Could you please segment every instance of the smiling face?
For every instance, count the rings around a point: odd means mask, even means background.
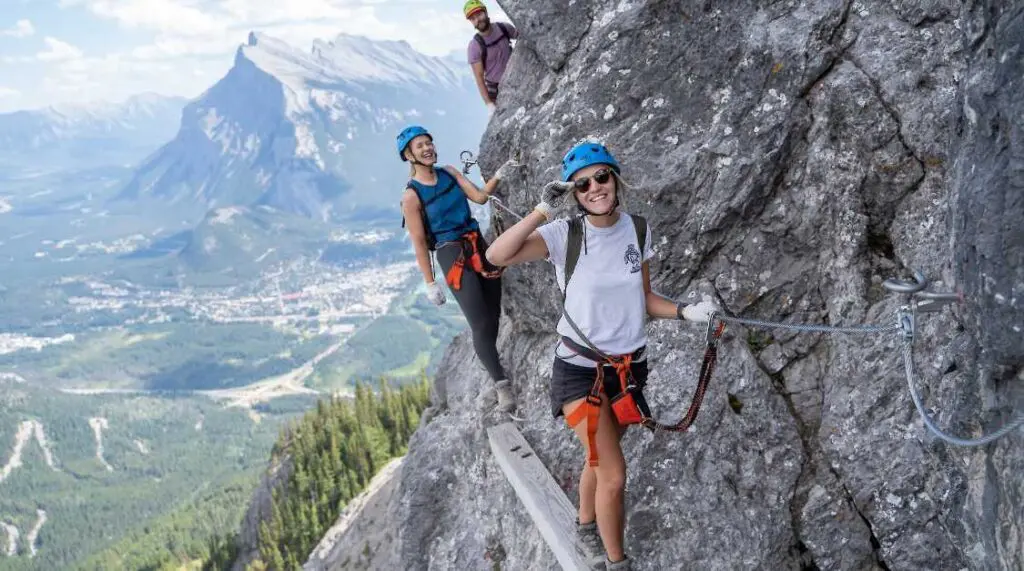
[[[490,25],[490,22],[486,10],[478,10],[468,18],[470,22],[476,30],[482,33],[486,33]]]
[[[583,168],[572,175],[571,179],[574,184],[581,184],[586,180],[586,186],[574,189],[574,196],[577,202],[591,213],[609,213],[615,204],[616,196],[616,180],[609,165],[603,164],[595,164]]]
[[[411,158],[425,165],[433,165],[436,161],[436,150],[430,136],[426,135],[419,135],[412,140],[405,151],[408,158],[411,154]]]

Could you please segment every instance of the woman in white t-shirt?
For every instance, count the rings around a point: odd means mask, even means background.
[[[492,244],[485,255],[492,264],[502,266],[547,259],[555,265],[557,282],[565,294],[564,312],[556,329],[561,338],[556,347],[550,390],[553,416],[564,415],[584,446],[588,460],[581,474],[578,521],[579,535],[591,558],[601,557],[609,571],[629,570],[629,559],[623,550],[625,462],[619,443],[625,428],[610,405],[628,380],[638,387],[630,392],[646,414],[641,391],[647,377],[645,317],[686,319],[706,323],[715,306],[708,301],[686,306],[651,291],[648,261],[651,256],[652,234],[646,224],[619,209],[622,184],[619,164],[602,144],[587,141],[574,146],[563,158],[561,180],[546,184],[542,200],[531,214],[503,233]],[[553,209],[563,202],[571,194],[581,214],[576,221],[560,219],[547,223]],[[581,232],[582,248],[571,246],[570,236],[572,227]],[[575,251],[578,256],[566,290],[565,273]]]

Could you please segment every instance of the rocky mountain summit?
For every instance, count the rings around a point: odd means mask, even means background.
[[[185,107],[177,136],[148,158],[121,192],[121,199],[152,198],[167,204],[193,206],[200,212],[227,206],[266,206],[324,221],[389,209],[394,215],[408,172],[395,153],[384,153],[402,127],[414,122],[424,124],[436,134],[442,159],[455,165],[460,150],[475,142],[487,111],[479,105],[470,105],[480,100],[468,71],[443,58],[424,55],[403,41],[370,40],[361,36],[341,34],[331,41],[316,40],[307,52],[265,34],[254,31],[236,51],[233,68],[219,81]]]
[[[1024,1],[953,0],[753,2],[503,0],[499,3],[523,32],[481,147],[481,165],[487,174],[513,155],[527,166],[501,186],[512,209],[528,212],[572,143],[587,136],[603,140],[619,158],[630,188],[625,208],[650,220],[657,254],[651,268],[655,290],[681,299],[710,294],[732,315],[798,323],[889,324],[904,299],[882,288],[883,280],[922,271],[936,289],[963,292],[963,304],[919,318],[914,348],[922,397],[943,429],[968,438],[990,433],[1024,410],[1024,257],[1022,156],[1024,152]],[[628,464],[626,544],[637,569],[1007,570],[1024,568],[1024,432],[1019,430],[985,447],[957,447],[934,437],[924,426],[909,396],[898,336],[809,334],[731,326],[719,350],[720,361],[695,427],[685,434],[654,434],[633,428],[622,441]],[[481,416],[473,402],[487,379],[465,334],[454,341],[436,377],[436,410],[413,438],[384,513],[392,541],[371,554],[377,569],[558,569],[554,558],[490,453],[485,428],[496,419]],[[559,298],[550,266],[542,262],[506,272],[501,348],[515,381],[526,439],[575,503],[583,450],[562,419],[551,419],[546,397]],[[648,326],[652,370],[647,393],[657,416],[676,419],[688,405],[699,367],[704,331],[690,324],[661,320]],[[344,569],[339,560],[315,559],[307,568]],[[358,536],[332,540],[362,546]]]

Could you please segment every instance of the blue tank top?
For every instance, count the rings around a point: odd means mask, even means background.
[[[409,186],[417,193],[424,211],[429,233],[433,235],[434,244],[455,240],[468,231],[480,229],[478,223],[472,216],[467,199],[454,177],[442,168],[434,167],[438,180],[437,184],[429,186],[414,180],[409,180]],[[428,246],[431,241],[428,236]]]

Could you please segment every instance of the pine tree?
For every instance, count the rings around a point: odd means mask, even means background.
[[[364,383],[356,383],[354,400],[333,397],[320,401],[315,409],[288,425],[275,445],[275,452],[286,462],[291,462],[291,477],[272,493],[271,512],[260,528],[259,545],[262,561],[268,562],[271,569],[300,569],[302,561],[349,501],[359,493],[385,462],[404,451],[418,421],[418,414],[429,401],[429,382],[425,377],[419,383],[393,389],[386,379],[381,379],[379,397]]]

